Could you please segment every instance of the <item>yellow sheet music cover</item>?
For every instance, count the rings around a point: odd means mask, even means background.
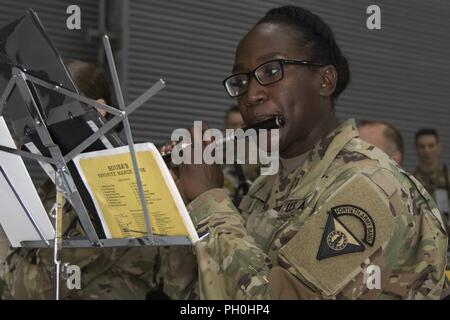
[[[92,198],[100,217],[107,238],[133,238],[146,236],[146,225],[128,145],[123,147],[80,154],[74,160],[80,174]],[[194,243],[199,239],[186,208],[169,171],[155,146],[151,143],[135,144],[135,149],[153,234],[161,236],[187,236]]]

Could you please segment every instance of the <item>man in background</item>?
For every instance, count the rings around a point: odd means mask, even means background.
[[[415,145],[419,163],[418,166],[413,174],[423,185],[434,198],[442,214],[443,218],[448,230],[449,230],[449,218],[448,220],[450,197],[450,176],[446,164],[442,164],[439,159],[442,150],[442,146],[439,141],[438,133],[435,129],[425,128],[418,131],[415,136]]]
[[[404,148],[403,139],[400,132],[392,125],[388,123],[381,121],[375,121],[363,120],[359,122],[358,129],[360,137],[367,142],[377,147],[382,150],[387,154],[400,166],[401,166],[403,159],[404,152]]]
[[[225,128],[228,129],[235,129],[244,128],[245,124],[237,105],[233,105],[226,111],[225,120]]]

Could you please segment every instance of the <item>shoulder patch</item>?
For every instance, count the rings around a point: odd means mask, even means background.
[[[351,280],[362,271],[362,264],[391,239],[395,219],[390,212],[388,198],[381,188],[366,176],[361,174],[356,174],[334,191],[305,223],[299,231],[284,247],[280,249],[280,253],[300,275],[322,292],[325,297],[332,297],[348,284]]]
[[[317,256],[317,260],[325,259],[331,257],[349,253],[364,251],[365,249],[364,245],[356,238],[348,228],[337,219],[333,212],[329,212],[328,217],[323,235]]]
[[[364,229],[364,238],[362,239],[367,245],[373,246],[375,241],[376,232],[376,228],[373,220],[370,214],[363,209],[354,205],[342,205],[331,208],[331,213],[337,218],[347,216],[353,217],[359,220]]]

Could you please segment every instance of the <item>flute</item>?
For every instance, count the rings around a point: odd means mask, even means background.
[[[252,126],[243,128],[242,129],[244,132],[250,129],[258,130],[261,129],[275,129],[283,127],[285,123],[284,117],[278,114],[276,117],[265,120],[257,123]],[[225,139],[221,139],[215,142],[218,145],[223,145],[232,140],[243,137],[243,135],[238,136],[234,135],[227,135]],[[166,164],[171,162],[171,152],[162,153],[162,157]],[[192,143],[186,143],[181,146],[181,151],[188,147],[192,145]]]

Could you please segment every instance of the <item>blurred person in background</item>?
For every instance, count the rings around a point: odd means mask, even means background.
[[[439,140],[438,132],[434,129],[429,128],[425,128],[418,131],[415,136],[415,147],[419,163],[413,174],[423,185],[434,198],[447,225],[447,230],[449,230],[449,221],[448,217],[449,213],[450,193],[450,175],[446,164],[441,163],[439,158],[442,150],[442,146]]]
[[[358,125],[358,129],[361,139],[377,147],[383,151],[389,156],[401,167],[404,155],[404,145],[402,136],[400,132],[392,125],[386,122],[380,121],[361,120]]]

